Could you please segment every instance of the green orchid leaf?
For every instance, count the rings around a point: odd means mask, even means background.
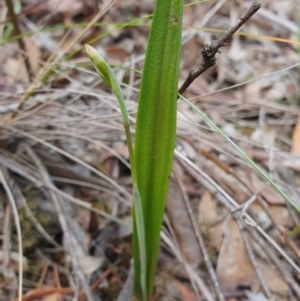
[[[154,278],[156,269],[160,234],[168,189],[173,159],[176,131],[176,111],[179,65],[180,59],[183,5],[183,0],[157,0],[152,22],[146,55],[139,98],[135,140],[135,160],[137,184],[141,196],[145,228],[147,263],[147,293],[149,300],[153,290]],[[136,233],[137,225],[134,225],[134,249],[135,271],[135,286],[137,298],[141,299],[141,267],[139,262],[140,252]]]

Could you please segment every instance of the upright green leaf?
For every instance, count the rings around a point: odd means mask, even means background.
[[[146,269],[148,299],[151,295],[153,290],[154,276],[156,268],[160,233],[169,183],[173,159],[176,131],[176,105],[181,42],[183,0],[157,0],[147,48],[139,99],[135,139],[135,164],[138,190],[141,197],[144,218],[147,262]],[[139,250],[139,245],[137,239],[137,224],[134,224],[134,249],[135,271],[135,286],[137,297],[141,300],[141,270]]]

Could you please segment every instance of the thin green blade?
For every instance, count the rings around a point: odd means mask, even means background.
[[[173,158],[176,132],[176,105],[181,42],[183,0],[157,0],[147,50],[139,100],[135,139],[135,163],[138,189],[140,193],[142,202],[145,227],[147,263],[147,287],[148,299],[152,293],[157,260],[160,232],[165,206]],[[141,269],[139,261],[139,250],[136,231],[136,225],[134,225],[134,248],[135,270],[135,285],[137,296],[141,296],[141,286],[140,279]]]

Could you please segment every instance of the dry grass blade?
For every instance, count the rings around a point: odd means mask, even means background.
[[[238,208],[238,206],[235,200],[225,192],[225,190],[221,187],[212,179],[204,172],[200,169],[192,162],[187,158],[183,157],[180,153],[176,151],[176,154],[182,161],[186,163],[185,167],[186,167],[188,172],[189,172],[199,180],[205,184],[203,185],[207,185],[207,189],[211,190],[212,193],[219,192],[218,198],[226,207],[229,212],[231,212]],[[277,250],[294,269],[300,274],[300,268],[288,254],[279,246],[277,242],[262,229],[254,220],[254,219],[247,214],[246,217],[252,225],[257,225],[256,228],[259,233]]]
[[[206,248],[201,234],[199,231],[190,202],[188,198],[188,196],[181,179],[178,176],[178,171],[179,167],[176,163],[174,169],[174,175],[179,188],[190,219],[192,224],[193,230],[195,233],[199,246],[200,251],[201,249],[206,266],[207,269],[210,275],[212,281],[215,288],[216,293],[218,297],[218,300],[223,301],[225,300],[224,296],[221,290],[219,282]]]
[[[35,226],[36,228],[45,239],[51,244],[56,247],[60,248],[60,246],[47,232],[44,228],[39,222],[28,206],[26,200],[24,196],[20,190],[16,185],[12,187],[12,185],[10,185],[10,187],[16,197],[18,196],[18,201],[25,210],[26,213],[28,217]]]
[[[0,180],[9,200],[12,211],[14,216],[18,239],[18,244],[19,264],[19,273],[18,294],[18,300],[21,301],[22,299],[23,278],[23,259],[22,253],[23,255],[22,244],[22,234],[21,230],[19,217],[15,201],[10,189],[4,176],[2,170],[0,170]]]
[[[89,165],[83,161],[75,157],[55,146],[39,138],[38,138],[31,134],[27,133],[23,131],[17,130],[14,128],[9,126],[7,128],[14,132],[16,132],[20,134],[44,145],[54,150],[59,153],[60,153],[91,170],[92,171],[96,174],[103,178],[112,185],[130,198],[130,194],[123,188],[110,178],[102,173],[98,170]]]
[[[110,220],[114,221],[119,224],[123,224],[123,221],[110,215],[103,211],[92,207],[91,204],[84,202],[77,198],[70,195],[54,186],[51,182],[41,180],[39,176],[29,171],[23,166],[15,162],[9,158],[2,155],[0,155],[0,161],[2,165],[25,178],[38,188],[42,188],[44,186],[53,191],[63,198],[77,205],[90,210]]]
[[[54,204],[59,220],[60,224],[66,240],[68,250],[71,255],[71,259],[74,271],[78,278],[86,294],[88,301],[93,301],[93,297],[89,287],[86,283],[86,280],[79,263],[77,255],[75,251],[75,247],[71,237],[73,235],[70,229],[70,224],[67,220],[69,219],[63,205],[62,201],[58,195],[51,191],[50,196]],[[33,150],[28,147],[26,150],[37,166],[42,176],[46,181],[51,183],[51,180],[47,171],[38,157]]]
[[[259,268],[257,263],[256,258],[252,249],[250,243],[247,233],[245,233],[243,224],[242,224],[240,220],[236,219],[236,222],[240,230],[244,243],[246,249],[254,269],[262,287],[266,296],[267,296],[268,300],[273,300],[273,298],[272,296],[269,288],[265,281],[265,280]]]
[[[81,37],[97,22],[100,17],[104,15],[109,8],[117,1],[115,0],[111,0],[106,3],[102,9],[90,22],[74,39],[69,45],[65,52],[60,55],[55,61],[51,63],[52,58],[53,59],[52,55],[49,59],[46,66],[45,66],[43,71],[41,73],[30,86],[27,91],[26,93],[19,103],[18,108],[19,109],[21,109],[24,103],[30,95],[34,89],[36,85],[37,84],[44,79],[44,78],[59,61],[68,51],[72,49],[72,48]],[[15,114],[12,116],[15,117]]]
[[[29,80],[32,81],[34,76],[32,67],[28,57],[26,47],[23,38],[19,38],[18,41],[19,46],[22,51],[24,62]],[[9,15],[14,27],[14,31],[15,35],[21,35],[20,27],[19,26],[17,17],[14,11],[13,3],[11,0],[7,0],[5,1],[8,9]]]

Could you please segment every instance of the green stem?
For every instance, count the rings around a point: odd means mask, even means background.
[[[263,170],[252,160],[245,154],[243,150],[232,141],[214,122],[201,110],[188,100],[184,97],[182,95],[178,94],[180,98],[190,105],[214,130],[225,140],[233,146],[246,162],[250,164],[261,176],[264,179],[287,201],[299,212],[300,212],[300,207],[281,189]]]

